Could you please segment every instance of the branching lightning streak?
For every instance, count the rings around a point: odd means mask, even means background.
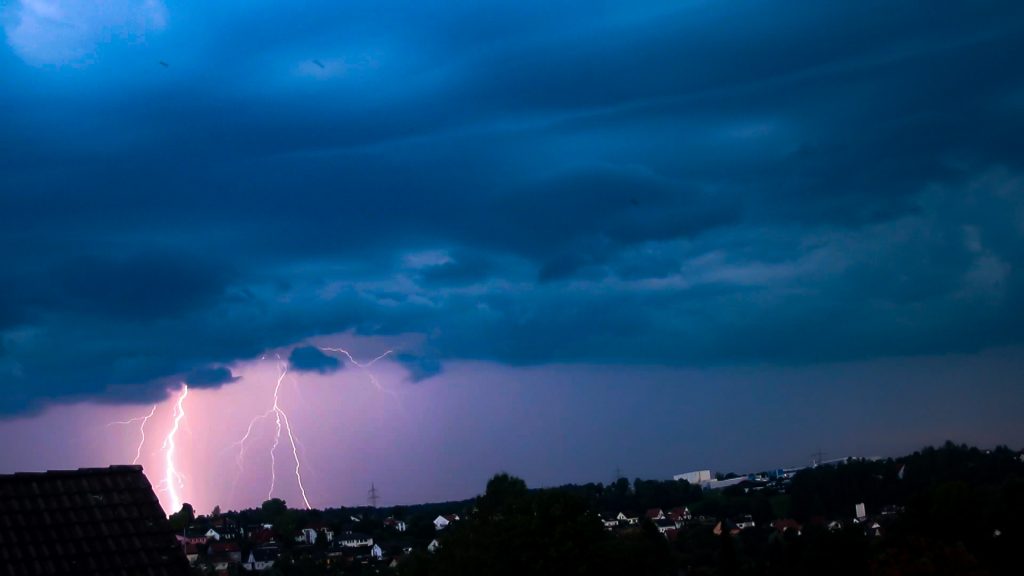
[[[344,349],[338,348],[324,347],[320,350],[340,353],[346,356],[357,367],[365,369],[370,367],[377,362],[394,353],[393,350],[386,350],[384,353],[365,363],[360,363],[359,361],[355,360],[351,353]]]
[[[171,512],[176,512],[181,509],[182,504],[178,489],[183,486],[182,476],[177,470],[175,463],[175,437],[179,429],[181,422],[185,415],[184,406],[184,401],[188,394],[188,386],[184,383],[175,407],[173,424],[164,441],[163,446],[165,453],[165,476],[164,483],[168,494],[170,498]]]
[[[237,469],[231,486],[229,498],[233,499],[241,475],[244,470],[244,464],[245,444],[249,439],[257,422],[269,416],[271,412],[267,412],[252,419],[249,424],[246,432],[241,439],[231,446],[239,446],[239,452],[236,458],[236,465]]]
[[[287,364],[279,359],[280,374],[275,385],[273,405],[271,409],[275,415],[275,439],[271,450],[272,472],[271,486],[268,492],[268,499],[270,499],[275,485],[276,477],[274,471],[276,464],[275,452],[279,444],[282,427],[282,420],[289,440],[295,465],[294,471],[299,489],[304,503],[307,509],[311,509],[302,481],[300,460],[298,455],[295,437],[291,429],[290,422],[286,412],[279,406],[279,396],[281,384],[287,374]]]
[[[147,415],[134,418],[124,421],[117,421],[109,423],[107,426],[118,425],[128,425],[136,423],[139,423],[140,440],[137,446],[137,452],[135,457],[132,462],[133,465],[137,464],[141,457],[141,451],[145,442],[145,427],[147,422],[155,413],[157,406],[155,403],[151,410]]]
[[[249,439],[257,422],[270,417],[274,417],[275,430],[273,443],[270,451],[271,463],[271,480],[268,492],[268,499],[272,497],[276,484],[276,452],[280,443],[282,430],[287,434],[295,465],[294,472],[303,501],[307,509],[311,508],[304,486],[301,473],[301,463],[298,453],[298,442],[291,428],[288,415],[280,405],[280,395],[281,385],[287,374],[287,364],[278,356],[279,375],[274,388],[272,406],[266,412],[255,417],[250,422],[246,432],[240,440],[234,444],[239,446],[239,453],[236,459],[238,470],[232,489],[233,493],[242,470],[246,443]]]
[[[379,382],[375,375],[368,369],[377,362],[392,354],[393,350],[387,350],[382,354],[365,363],[361,363],[355,359],[351,353],[344,349],[339,348],[321,347],[322,351],[336,352],[344,355],[350,362],[364,371],[367,375],[371,383],[379,390],[395,398],[397,398],[394,392],[383,387]]]

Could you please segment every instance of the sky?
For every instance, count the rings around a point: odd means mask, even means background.
[[[884,457],[947,441],[1024,446],[1024,110],[1024,6],[1019,2],[558,1],[474,2],[343,1],[243,2],[1,0],[0,10],[0,436],[22,440],[0,446],[0,473],[140,462],[168,508],[187,500],[199,508],[255,506],[269,495],[321,507],[363,504],[372,482],[385,504],[465,498],[480,492],[490,474],[507,470],[536,485],[661,476],[705,468],[736,472],[805,464],[813,453]],[[169,439],[185,383],[179,432]]]

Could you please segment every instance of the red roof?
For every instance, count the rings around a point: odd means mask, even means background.
[[[658,508],[653,508],[646,511],[645,517],[653,519],[663,515],[663,511]]]
[[[773,522],[773,527],[780,532],[784,532],[790,530],[795,530],[799,531],[802,527],[800,523],[792,519],[778,519]]]
[[[215,542],[210,545],[210,553],[219,553],[236,552],[240,551],[240,547],[238,543],[232,542]]]
[[[250,534],[250,539],[255,543],[260,544],[264,544],[273,541],[273,535],[272,531],[262,528]]]

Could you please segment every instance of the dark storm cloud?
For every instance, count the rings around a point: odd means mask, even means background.
[[[225,271],[208,264],[193,256],[150,253],[111,260],[89,256],[74,257],[61,264],[51,278],[54,285],[60,287],[54,298],[53,308],[63,303],[81,313],[116,319],[121,318],[145,321],[187,312],[215,301],[224,289]]]
[[[449,255],[449,259],[433,265],[426,266],[419,271],[418,280],[422,283],[429,286],[448,286],[470,284],[483,280],[496,272],[496,264],[488,259],[486,255],[468,251],[461,251],[458,253]]]
[[[323,374],[331,373],[339,369],[341,365],[339,359],[325,354],[315,347],[307,346],[295,347],[291,352],[288,359],[291,366],[296,370],[303,372],[317,372]]]
[[[230,369],[223,367],[208,367],[194,370],[186,377],[185,381],[189,386],[200,387],[217,387],[234,381],[239,378],[234,376]]]
[[[428,379],[441,373],[442,369],[441,363],[436,357],[410,354],[400,354],[395,357],[409,372],[410,378],[413,382],[420,382]]]
[[[437,374],[442,360],[473,358],[520,364],[579,361],[676,364],[759,362],[809,363],[832,359],[973,350],[1021,341],[1024,198],[1020,149],[1024,7],[1017,1],[967,4],[858,2],[847,6],[647,2],[627,7],[574,2],[431,6],[408,2],[328,2],[302,10],[266,3],[195,8],[181,2],[138,3],[123,0],[107,13],[67,4],[75,35],[20,4],[6,8],[0,66],[0,235],[6,261],[0,272],[0,384],[15,391],[0,400],[0,413],[13,413],[58,400],[96,397],[132,401],[162,395],[166,381],[332,333],[421,335],[425,346],[400,358],[415,379]],[[309,357],[311,370],[331,368]]]

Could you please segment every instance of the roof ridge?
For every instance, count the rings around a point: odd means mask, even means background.
[[[21,478],[39,476],[48,476],[77,475],[88,474],[95,475],[130,472],[134,473],[143,471],[143,467],[139,465],[126,464],[128,465],[112,465],[105,467],[90,467],[74,469],[51,470],[41,471],[19,472],[4,474],[0,474],[0,479],[11,478]]]

